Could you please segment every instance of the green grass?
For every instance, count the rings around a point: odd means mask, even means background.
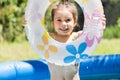
[[[111,40],[106,39],[102,39],[100,43],[99,45],[98,43],[98,46],[95,51],[94,51],[92,55],[101,55],[114,54],[118,54],[119,53],[120,55],[120,39],[109,39]]]
[[[16,43],[11,43],[3,42],[5,43],[1,42],[0,43],[0,62],[12,61],[19,60],[23,60],[36,59],[40,58],[38,54],[36,54],[28,42]],[[100,43],[96,49],[92,54],[93,55],[100,55],[113,54],[120,53],[120,39],[113,39],[109,40],[105,39],[102,39]]]
[[[4,42],[6,43],[0,43],[0,62],[10,61],[19,60],[25,60],[34,59],[38,59],[39,57],[37,53],[36,55],[34,51],[28,42],[18,43],[10,43]]]

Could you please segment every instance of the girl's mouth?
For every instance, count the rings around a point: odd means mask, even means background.
[[[68,28],[62,29],[60,28],[61,31],[68,31],[70,29]]]

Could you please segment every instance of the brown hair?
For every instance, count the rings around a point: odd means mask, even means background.
[[[63,6],[67,8],[73,15],[74,21],[77,22],[78,18],[78,14],[77,9],[75,5],[76,4],[74,4],[68,0],[61,0],[61,1],[54,4],[52,8],[51,17],[52,15],[52,20],[53,22],[55,11],[56,10],[62,8],[63,8]]]

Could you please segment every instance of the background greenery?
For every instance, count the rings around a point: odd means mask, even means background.
[[[0,41],[7,41],[11,42],[23,40],[25,36],[23,36],[24,34],[22,24],[22,18],[24,14],[25,8],[27,1],[28,0],[0,0]]]

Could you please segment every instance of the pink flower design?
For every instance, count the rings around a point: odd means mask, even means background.
[[[102,37],[103,33],[103,28],[101,27],[103,27],[101,19],[102,17],[101,13],[97,10],[96,11],[95,9],[90,17],[87,13],[84,13],[85,19],[84,27],[84,31],[83,35],[87,35],[86,36],[85,40],[88,46],[90,47],[93,45],[95,38],[98,43],[99,43]]]

